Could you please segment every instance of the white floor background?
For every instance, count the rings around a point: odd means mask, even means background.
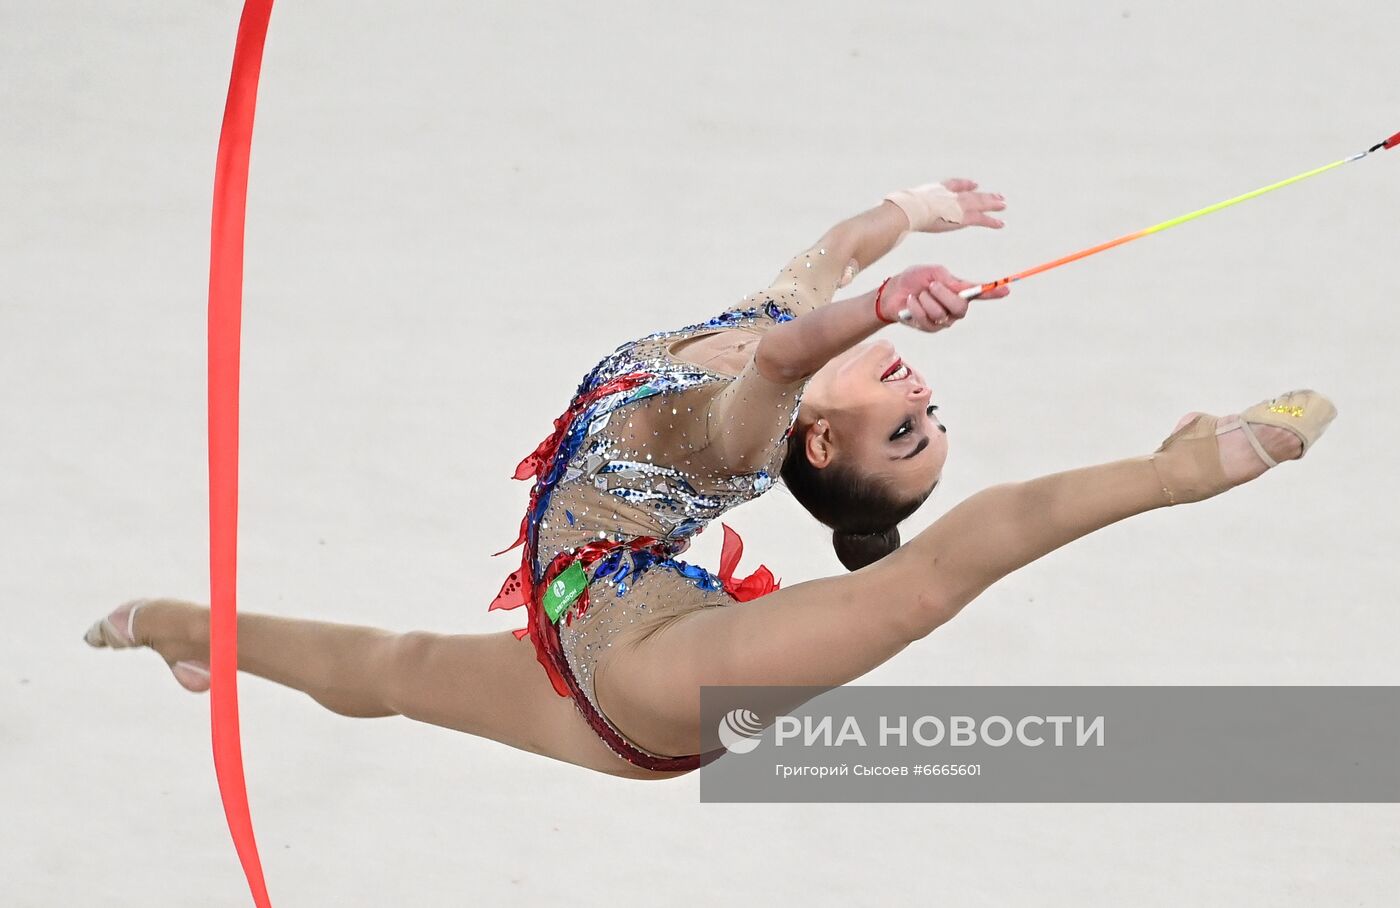
[[[623,339],[705,317],[757,287],[831,223],[913,183],[966,174],[1009,196],[1006,231],[912,238],[852,288],[922,260],[988,279],[1344,156],[1400,128],[1400,88],[1391,71],[1400,5],[1177,3],[398,4],[283,0],[272,19],[253,149],[244,316],[240,607],[382,626],[487,632],[520,625],[485,608],[510,565],[488,554],[513,538],[527,489],[509,479],[591,364]],[[206,597],[205,312],[211,172],[240,4],[0,0],[0,810],[0,901],[7,905],[242,905],[248,903],[214,788],[204,699],[183,694],[152,655],[92,653],[79,640],[89,621],[135,595]],[[946,335],[895,335],[933,380],[955,445],[944,488],[907,526],[906,537],[979,487],[1150,450],[1187,409],[1228,410],[1298,385],[1330,392],[1343,414],[1316,453],[1250,487],[1195,508],[1154,513],[1075,544],[997,585],[959,619],[865,679],[882,684],[1397,684],[1397,311],[1400,151],[1023,284]],[[695,778],[653,785],[619,781],[406,720],[349,721],[255,678],[241,684],[248,783],[267,876],[277,905],[1392,905],[1400,879],[1400,808],[1393,805],[700,805]],[[750,552],[790,582],[838,570],[823,532],[780,492],[731,515]],[[719,540],[707,533],[696,559],[712,563]]]

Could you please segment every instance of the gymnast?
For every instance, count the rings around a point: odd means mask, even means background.
[[[1189,413],[1153,453],[983,489],[901,546],[898,528],[937,487],[949,446],[927,381],[878,333],[888,326],[940,333],[967,316],[973,306],[958,293],[971,286],[940,266],[913,266],[865,294],[833,302],[834,294],[912,233],[940,233],[971,226],[998,229],[1005,199],[958,178],[889,193],[879,205],[838,223],[788,263],[772,283],[706,321],[624,343],[587,373],[550,435],[516,468],[516,479],[534,480],[518,540],[522,560],[489,607],[526,609],[527,628],[486,634],[409,633],[256,614],[238,615],[238,669],[306,693],[329,710],[351,717],[406,716],[617,776],[654,780],[689,772],[723,751],[704,748],[698,690],[703,685],[838,686],[860,677],[943,625],[997,580],[1075,539],[1147,510],[1206,500],[1305,453],[1335,417],[1335,407],[1316,391],[1292,391],[1226,417]],[[728,527],[718,574],[679,559],[694,535],[728,510],[764,493],[780,481],[812,516],[832,530],[834,549],[848,573],[777,588],[766,568],[740,580],[732,575],[740,547]],[[151,647],[189,691],[208,690],[208,608],[174,598],[129,600],[89,628],[85,640],[98,648]]]

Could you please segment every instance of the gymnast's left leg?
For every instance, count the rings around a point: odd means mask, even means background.
[[[396,633],[375,628],[247,613],[238,616],[239,670],[303,692],[334,713],[357,718],[401,716],[498,741],[517,748],[616,775],[655,779],[614,754],[586,724],[572,701],[555,693],[528,639],[517,640],[512,633],[450,635],[422,632]],[[195,666],[207,663],[209,648],[208,608],[174,599],[153,599],[142,604],[130,622],[132,603],[123,606],[89,632],[89,643],[116,647],[147,646],[160,653],[183,685],[195,691],[208,689],[208,677]]]

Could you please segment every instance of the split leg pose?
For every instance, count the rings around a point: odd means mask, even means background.
[[[1133,458],[990,488],[964,501],[888,557],[859,572],[798,584],[737,607],[696,611],[637,643],[600,673],[601,699],[609,716],[643,746],[658,753],[690,753],[697,746],[699,685],[836,685],[858,678],[945,623],[999,578],[1063,545],[1124,518],[1170,504],[1159,470],[1190,490],[1218,470],[1232,486],[1258,476],[1266,467],[1239,430],[1220,436],[1218,467],[1197,452],[1216,441],[1209,433],[1178,442],[1156,458]],[[638,770],[603,746],[568,700],[556,696],[528,646],[508,632],[481,635],[397,634],[372,628],[243,613],[239,618],[239,669],[306,693],[329,710],[355,718],[402,715],[617,775],[651,779],[672,775]],[[174,600],[153,600],[140,609],[134,628],[125,627],[131,603],[118,610],[93,638],[124,646],[132,639],[157,651],[169,663],[208,659],[208,609]],[[1274,461],[1300,456],[1302,441],[1291,432],[1267,426],[1254,430]],[[206,689],[196,674],[188,686]]]
[[[885,342],[863,343],[902,308],[911,311],[910,328],[942,331],[968,312],[957,292],[968,286],[940,268],[912,268],[870,294],[832,303],[831,293],[910,231],[938,232],[970,224],[993,227],[1002,201],[961,180],[892,194],[882,206],[839,224],[790,264],[773,286],[708,322],[620,347],[586,379],[559,432],[522,463],[522,472],[538,476],[524,528],[525,560],[497,601],[516,596],[531,610],[530,643],[509,632],[471,635],[408,633],[254,614],[239,615],[239,669],[306,693],[331,711],[354,717],[405,716],[604,772],[632,778],[666,778],[688,770],[699,746],[698,688],[703,685],[838,685],[858,678],[941,626],[998,579],[1077,538],[1144,511],[1211,498],[1307,451],[1336,414],[1329,401],[1312,391],[1291,392],[1226,418],[1189,414],[1154,453],[990,488],[970,497],[901,547],[894,527],[927,497],[940,476],[948,442],[925,383]],[[811,513],[833,528],[838,554],[853,572],[755,595],[675,559],[686,539],[717,514],[766,490],[777,472]],[[207,690],[208,614],[204,607],[170,598],[129,601],[90,629],[86,640],[96,646],[153,648],[189,690]],[[576,566],[584,580],[561,610],[548,599]]]

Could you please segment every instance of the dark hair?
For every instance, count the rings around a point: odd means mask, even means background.
[[[853,571],[879,560],[899,547],[901,539],[896,525],[916,511],[932,492],[932,488],[911,500],[900,499],[883,482],[864,475],[838,462],[819,470],[808,461],[801,431],[795,429],[788,446],[780,472],[786,486],[800,504],[819,521],[833,530],[833,546],[838,558],[847,569]]]

